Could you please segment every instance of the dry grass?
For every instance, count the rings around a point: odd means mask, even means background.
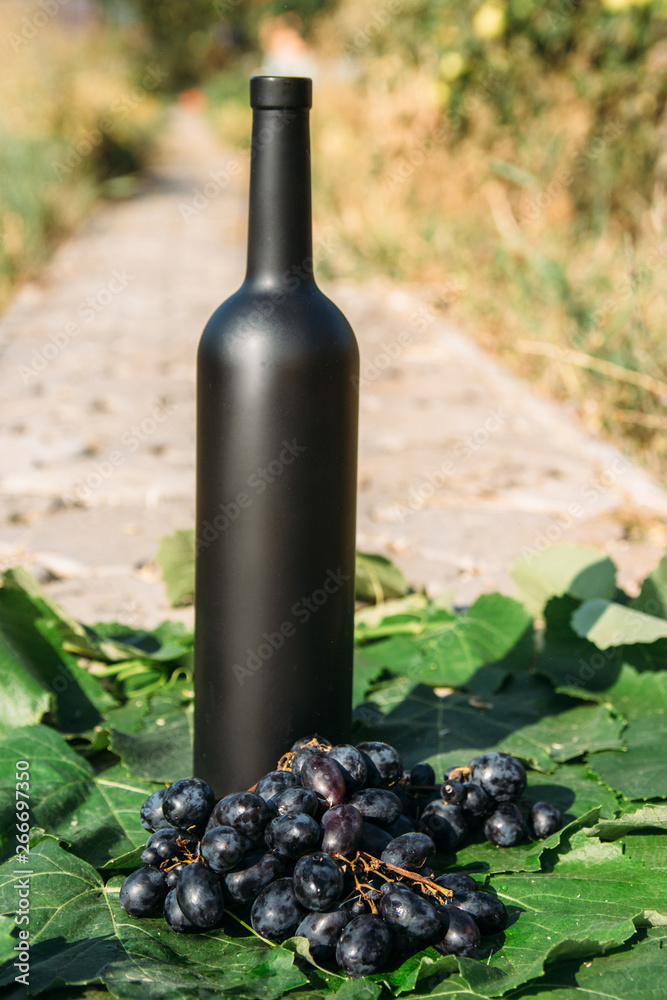
[[[346,42],[364,35],[379,9],[374,0],[346,0],[319,34],[323,75],[318,85],[312,126],[316,226],[333,226],[341,249],[327,264],[332,275],[360,279],[378,273],[425,284],[459,325],[547,393],[572,402],[589,428],[623,442],[660,477],[667,471],[667,341],[663,333],[667,311],[667,199],[659,168],[650,176],[659,136],[651,122],[659,96],[646,91],[633,95],[620,89],[605,115],[590,94],[601,82],[582,66],[548,73],[527,58],[519,65],[527,85],[508,96],[505,121],[498,112],[505,95],[493,89],[509,86],[506,76],[481,73],[461,105],[454,100],[456,81],[443,78],[441,48],[457,36],[446,22],[430,34],[410,61],[397,38],[409,20],[387,26],[383,42],[358,49],[354,75],[341,73],[340,55]],[[220,130],[227,140],[237,140],[249,127],[244,90],[228,83],[212,89]],[[667,43],[657,43],[651,72],[667,59]],[[663,169],[667,175],[667,134],[662,136]],[[628,118],[642,125],[628,140]],[[457,73],[449,52],[444,76]],[[407,18],[410,1],[398,6]]]

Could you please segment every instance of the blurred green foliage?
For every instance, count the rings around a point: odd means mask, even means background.
[[[134,0],[134,4],[147,34],[148,42],[153,55],[167,73],[166,88],[175,89],[196,85],[216,70],[228,64],[240,51],[257,49],[259,25],[263,18],[290,15],[307,37],[314,22],[324,13],[334,8],[337,0],[203,0]]]
[[[364,278],[375,274],[430,285],[440,307],[488,348],[548,392],[575,403],[588,429],[629,443],[659,476],[667,471],[667,389],[667,343],[665,336],[667,245],[667,0],[425,0],[340,0],[311,33],[322,65],[342,72],[321,73],[312,124],[315,224],[335,231],[339,248],[328,264],[333,276]],[[228,142],[239,142],[249,129],[246,98],[239,100],[230,75],[207,84],[212,118]],[[575,348],[578,357],[564,355],[560,348]]]
[[[162,119],[162,104],[155,96],[160,74],[138,66],[133,51],[114,30],[102,32],[85,26],[74,29],[54,17],[38,30],[20,5],[0,6],[0,35],[7,43],[3,55],[3,100],[0,109],[0,308],[4,305],[17,281],[34,275],[58,239],[75,229],[100,193],[115,196],[131,190],[134,177],[142,168]]]
[[[571,189],[582,226],[602,227],[611,213],[626,227],[636,228],[638,201],[650,199],[654,182],[653,169],[660,152],[660,127],[667,101],[667,3],[663,0],[507,0],[485,0],[469,7],[455,0],[390,0],[383,6],[396,12],[389,17],[376,16],[347,40],[347,51],[371,55],[399,54],[404,64],[433,66],[441,103],[449,118],[462,122],[456,137],[463,140],[475,122],[469,111],[482,98],[495,114],[486,134],[491,145],[501,129],[510,128],[520,145],[532,142],[536,119],[563,100],[559,79],[571,84],[582,108],[589,112],[579,156],[598,163],[595,172],[575,169]],[[553,162],[560,158],[563,136],[554,135],[550,155]],[[608,141],[622,135],[622,141]]]

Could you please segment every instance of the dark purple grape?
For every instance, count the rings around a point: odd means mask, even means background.
[[[308,941],[311,955],[315,961],[320,962],[333,956],[341,932],[349,921],[350,917],[344,909],[338,909],[330,912],[311,912],[305,916],[297,928],[296,935],[305,937]]]
[[[164,872],[157,868],[149,867],[144,867],[129,875],[122,884],[119,897],[120,906],[130,915],[138,917],[146,917],[162,907],[168,890]]]
[[[403,769],[402,759],[396,750],[388,744],[377,741],[359,743],[356,748],[362,752],[367,768],[366,787],[383,788],[400,779]]]
[[[339,900],[343,891],[343,875],[338,865],[327,853],[318,852],[302,857],[296,864],[293,874],[294,889],[299,902],[307,909],[313,911],[325,911],[331,909]]]
[[[502,847],[510,847],[518,844],[525,839],[527,832],[526,823],[519,809],[512,802],[502,802],[497,805],[496,810],[488,817],[484,824],[484,833],[487,839],[492,843]]]
[[[180,779],[172,784],[166,791],[162,803],[162,810],[164,817],[172,826],[185,829],[194,828],[202,832],[215,804],[215,796],[211,787],[201,779],[193,777]]]
[[[199,930],[183,913],[178,903],[176,892],[172,887],[165,898],[163,912],[166,921],[173,930],[180,933],[193,932]]]
[[[371,914],[365,914],[352,919],[341,933],[336,949],[336,962],[349,976],[356,977],[370,975],[380,970],[385,963],[391,950],[392,934],[386,923],[378,916]]]
[[[224,911],[224,902],[222,886],[218,876],[203,864],[198,862],[187,866],[181,874],[175,891],[178,904],[183,914],[196,926],[203,929],[212,927],[219,923]]]
[[[153,831],[168,827],[171,825],[164,817],[162,810],[162,803],[165,795],[166,789],[159,789],[148,797],[143,804],[140,811],[140,818],[141,824],[146,830]]]
[[[416,946],[435,940],[441,932],[441,922],[436,908],[421,896],[405,887],[398,887],[394,890],[382,895],[379,905],[381,915],[392,931],[403,932]]]
[[[284,862],[276,855],[269,851],[265,852],[255,851],[245,857],[236,871],[226,873],[223,877],[223,883],[229,895],[236,903],[248,903],[255,899],[264,888],[278,878],[284,872]]]
[[[433,767],[429,764],[425,762],[420,762],[413,767],[409,774],[409,781],[412,786],[435,786],[435,773]]]
[[[220,800],[215,807],[213,814],[217,826],[231,826],[252,840],[258,840],[269,822],[275,817],[276,811],[274,807],[266,802],[262,797],[252,792],[245,791],[231,794]]]
[[[290,771],[281,770],[283,771],[273,771],[264,776],[257,784],[255,790],[256,794],[268,801],[281,792],[288,788],[291,788],[299,785],[299,777]]]
[[[159,866],[161,859],[155,847],[146,847],[142,853],[141,858],[142,864],[145,866]]]
[[[469,782],[463,786],[467,791],[462,806],[465,813],[469,816],[478,819],[483,818],[493,811],[495,804],[494,800],[488,795],[480,785],[472,782]]]
[[[338,854],[349,856],[355,852],[361,840],[364,824],[362,816],[353,805],[343,804],[331,808],[324,813],[321,820],[321,827],[324,832],[321,847],[324,852],[331,855]]]
[[[383,827],[390,826],[398,817],[401,813],[401,803],[397,796],[390,790],[372,787],[359,790],[350,797],[349,803],[359,810],[364,819]]]
[[[350,794],[363,786],[367,776],[367,767],[363,756],[359,750],[350,744],[336,744],[329,752],[328,756],[336,761],[340,767],[344,777],[347,793]]]
[[[298,786],[296,787],[288,788],[274,796],[270,801],[270,805],[277,809],[278,815],[283,815],[289,813],[305,813],[315,817],[319,808],[319,801],[315,793],[309,789]]]
[[[186,830],[170,827],[156,831],[148,840],[144,852],[154,849],[161,861],[172,860],[188,860],[196,857],[199,847],[199,840],[194,834]]]
[[[263,889],[253,904],[250,918],[253,929],[259,934],[270,939],[282,939],[293,935],[307,913],[297,898],[292,879],[282,878]]]
[[[306,760],[307,760],[312,756],[323,752],[314,747],[304,747],[298,750],[297,750],[291,762],[291,772],[300,779],[301,774],[301,770]]]
[[[425,834],[417,832],[410,832],[394,838],[381,854],[382,861],[400,868],[411,871],[416,871],[423,867],[427,861],[435,852],[435,846],[433,840]]]
[[[399,784],[395,784],[391,789],[393,793],[397,795],[401,803],[403,815],[407,818],[416,819],[418,815],[420,805],[424,805],[421,795],[418,799],[415,795],[410,794]]]
[[[439,799],[427,805],[422,814],[421,821],[427,833],[433,837],[438,850],[450,852],[456,849],[467,833],[467,829],[463,812],[459,806],[446,804]]]
[[[536,838],[543,839],[558,831],[562,826],[562,815],[559,809],[550,802],[540,801],[533,805],[531,811],[531,821],[532,829]]]
[[[405,888],[407,887],[401,884],[402,883],[386,881],[381,885],[380,892],[383,895],[389,894],[399,889]]]
[[[394,838],[389,832],[371,823],[364,820],[362,833],[359,843],[359,849],[375,857],[380,858],[382,853]]]
[[[404,815],[400,815],[387,829],[390,834],[395,838],[414,831],[416,830],[416,826],[412,819]]]
[[[446,780],[441,786],[440,794],[443,801],[449,804],[460,805],[466,800],[466,786],[460,782],[454,779]]]
[[[232,826],[217,826],[208,831],[202,839],[200,849],[201,855],[206,863],[214,872],[221,873],[229,870],[236,865],[251,847],[252,842]]]
[[[309,745],[310,744],[318,744],[313,748],[321,751],[323,750],[330,749],[332,745],[330,741],[325,738],[315,734],[310,736],[306,736],[299,739],[291,746],[291,751],[296,751]]]
[[[187,865],[184,863],[176,865],[168,870],[165,874],[166,882],[167,886],[170,891],[175,888],[178,882],[180,875]]]
[[[496,897],[484,891],[476,891],[474,892],[456,892],[452,900],[452,905],[458,907],[471,915],[475,921],[482,935],[493,934],[503,930],[507,926],[508,915],[504,904]]]
[[[321,833],[320,826],[314,818],[306,814],[286,814],[278,817],[271,821],[265,832],[265,838],[267,845],[281,857],[287,859],[292,858],[296,859],[314,851],[319,845]]]
[[[444,955],[450,954],[468,957],[472,954],[480,939],[480,931],[471,915],[455,906],[451,905],[441,907],[439,912],[443,933],[433,944],[436,950]]]
[[[471,761],[470,781],[480,785],[490,796],[498,801],[518,800],[526,788],[526,773],[522,764],[515,758],[509,754],[497,752],[489,752]]]
[[[472,878],[466,874],[461,872],[451,872],[439,876],[434,880],[437,884],[454,892],[470,892],[479,890],[479,884]]]
[[[300,778],[303,786],[313,791],[321,799],[327,802],[330,807],[341,804],[345,797],[346,791],[345,779],[342,769],[335,760],[324,754],[318,753],[309,756],[304,762],[300,771]]]

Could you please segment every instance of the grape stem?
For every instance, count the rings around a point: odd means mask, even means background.
[[[189,864],[197,862],[201,860],[200,845],[198,841],[196,853],[194,855],[188,846],[180,837],[176,839],[176,844],[183,849],[184,857],[180,858],[174,859],[172,864],[161,863],[159,866],[163,871],[168,872],[180,864]],[[168,861],[171,859],[164,859]]]
[[[378,875],[387,882],[402,882],[406,880],[417,884],[418,888],[427,894],[435,897],[446,903],[453,895],[453,891],[440,885],[432,879],[404,869],[381,860],[365,852],[358,851],[351,860],[340,854],[334,854],[334,858],[350,868],[355,882],[355,886],[370,906],[373,912],[378,912],[374,901],[368,898],[368,893],[374,889],[363,877],[372,873]],[[361,879],[355,868],[361,868]]]
[[[280,771],[282,770],[291,771],[291,765],[297,751],[289,751],[282,755],[277,764],[276,770]],[[308,747],[315,747],[323,753],[327,753],[329,749],[326,745],[322,743],[316,733],[301,749]]]
[[[467,778],[470,774],[473,769],[469,766],[453,768],[449,775],[447,780],[457,780],[461,778]]]

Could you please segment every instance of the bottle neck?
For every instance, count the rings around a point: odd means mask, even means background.
[[[255,109],[253,113],[249,216],[248,253],[246,281],[273,286],[285,281],[285,272],[299,276],[301,280],[313,280],[309,114],[308,109]]]

